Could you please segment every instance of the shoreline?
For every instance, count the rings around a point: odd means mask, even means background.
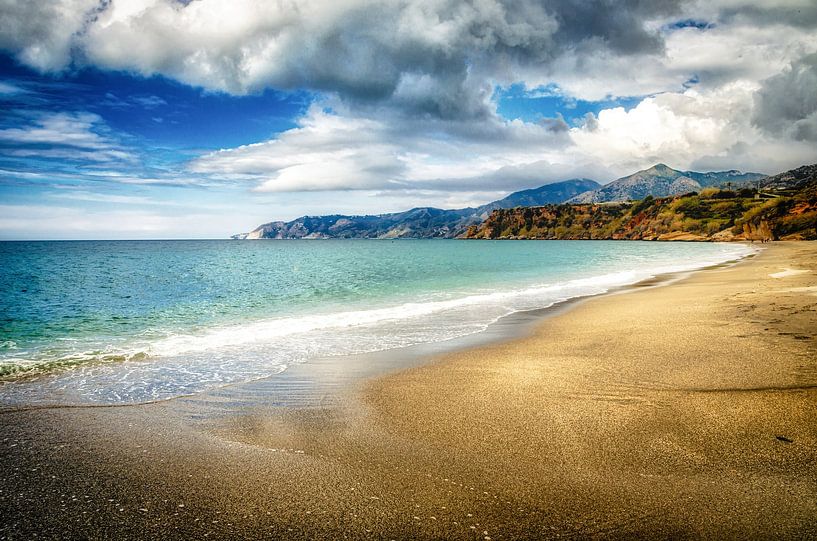
[[[433,362],[434,358],[456,352],[469,350],[500,342],[524,338],[544,319],[558,315],[579,303],[599,297],[630,292],[649,287],[659,287],[671,284],[699,272],[739,264],[759,255],[763,249],[753,247],[754,251],[740,257],[688,270],[665,272],[628,284],[613,286],[602,292],[585,294],[555,301],[547,307],[512,312],[487,325],[485,329],[449,339],[363,353],[323,356],[291,364],[280,372],[248,380],[232,382],[187,394],[142,401],[115,403],[74,402],[58,403],[0,403],[0,415],[8,412],[47,409],[97,408],[142,406],[178,400],[192,399],[199,396],[263,382],[269,383],[268,388],[274,392],[276,379],[289,379],[287,372],[295,372],[298,377],[307,377],[317,366],[335,364],[344,368],[364,366],[369,369],[361,373],[351,370],[359,379],[372,377]],[[4,380],[0,377],[0,384],[26,384],[31,380],[58,377],[65,369],[59,368],[53,372],[20,373]],[[350,378],[344,377],[343,385],[351,385]]]
[[[806,537],[817,532],[817,434],[812,417],[817,400],[815,354],[815,246],[783,243],[729,267],[698,271],[665,287],[631,287],[626,296],[610,293],[561,303],[557,314],[533,323],[531,335],[435,355],[431,362],[365,378],[352,392],[326,393],[304,407],[282,407],[263,385],[247,384],[243,393],[216,392],[207,397],[120,408],[10,411],[0,416],[3,429],[0,537],[26,537],[183,538],[208,534],[216,537],[367,538],[684,537]],[[767,275],[787,268],[810,271],[776,278]],[[313,381],[291,377],[290,389],[307,388]]]

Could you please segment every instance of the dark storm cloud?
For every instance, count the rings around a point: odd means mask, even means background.
[[[805,2],[799,5],[775,5],[771,6],[755,5],[748,5],[724,8],[720,13],[720,20],[727,22],[743,22],[758,26],[777,25],[791,26],[802,28],[817,28],[817,3]]]
[[[616,2],[612,1],[604,1],[590,2],[578,0],[568,0],[551,4],[559,24],[559,30],[556,39],[560,46],[567,47],[582,43],[589,39],[596,38],[602,41],[604,46],[617,53],[628,54],[659,52],[663,50],[663,40],[657,33],[647,30],[644,26],[645,20],[658,17],[664,17],[679,13],[684,2],[673,0],[658,0],[653,2],[633,1]]]
[[[532,0],[431,0],[423,2],[348,2],[339,6],[315,2],[266,4],[238,1],[223,5],[204,0],[187,4],[165,0],[145,4],[141,9],[121,9],[115,1],[108,5],[87,0],[60,0],[32,14],[31,2],[6,0],[0,6],[1,47],[14,53],[22,62],[42,70],[60,70],[71,62],[88,63],[104,68],[129,70],[146,75],[160,73],[187,83],[238,94],[258,91],[268,86],[283,89],[305,88],[336,94],[349,104],[387,104],[407,114],[452,119],[483,118],[493,113],[489,101],[493,84],[519,80],[519,70],[547,70],[548,65],[566,51],[590,55],[604,50],[619,55],[662,53],[662,36],[644,26],[647,19],[671,15],[679,10],[679,2],[561,0],[546,3]]]
[[[766,80],[755,96],[755,113],[753,119],[755,125],[772,134],[779,135],[788,135],[798,141],[817,141],[817,54],[812,54],[792,63],[789,70]]]

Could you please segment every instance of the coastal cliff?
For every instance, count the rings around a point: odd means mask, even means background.
[[[649,196],[636,202],[597,204],[567,204],[496,210],[481,224],[469,227],[463,238],[476,239],[532,239],[665,240],[706,240],[719,241],[742,240],[817,240],[817,165],[810,165],[767,178],[760,182],[758,188],[743,188],[736,191],[711,188],[676,196],[656,198]]]

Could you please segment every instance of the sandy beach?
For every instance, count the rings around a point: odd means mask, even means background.
[[[6,410],[0,413],[0,539],[346,538],[401,539],[640,538],[816,538],[817,527],[817,242],[780,242],[767,245],[759,255],[734,265],[700,271],[667,285],[639,287],[578,302],[538,322],[527,336],[438,356],[396,371],[374,355],[350,372],[335,360],[286,372],[279,377],[181,399],[139,406]]]

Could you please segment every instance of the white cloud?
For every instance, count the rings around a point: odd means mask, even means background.
[[[0,81],[0,95],[14,95],[23,93],[27,92],[24,89],[16,85],[6,82]]]
[[[9,128],[0,130],[0,140],[21,143],[62,145],[95,150],[106,148],[111,146],[101,135],[93,130],[103,124],[102,118],[95,114],[83,112],[71,112],[49,113],[44,112],[36,115],[28,126],[21,128]]]
[[[65,160],[75,160],[79,158],[90,161],[99,162],[124,161],[132,161],[136,158],[130,153],[120,150],[106,149],[77,151],[77,149],[39,148],[41,149],[6,149],[0,150],[0,153],[10,156],[19,157],[34,157]]]
[[[135,162],[136,156],[120,145],[112,135],[102,118],[96,114],[85,112],[55,112],[36,111],[24,113],[28,121],[23,127],[0,129],[0,143],[5,143],[5,148],[0,148],[2,154],[21,158],[34,157],[61,160],[82,160],[94,162]]]
[[[641,96],[667,92],[680,92],[691,80],[708,89],[740,80],[757,82],[781,71],[793,61],[817,49],[817,33],[812,29],[782,27],[778,25],[762,27],[740,24],[726,24],[704,29],[689,27],[665,31],[665,48],[662,54],[644,54],[633,57],[617,55],[603,50],[590,56],[579,50],[569,51],[559,57],[545,70],[524,72],[522,78],[529,88],[546,87],[556,81],[565,96],[594,102],[611,97]]]
[[[817,50],[817,7],[812,0],[713,0],[692,2],[623,0],[619,2],[505,0],[393,2],[389,0],[300,1],[118,0],[105,4],[87,0],[56,0],[44,3],[0,0],[0,49],[10,51],[20,62],[43,71],[58,71],[73,64],[150,75],[158,74],[208,90],[241,94],[269,88],[313,90],[318,102],[289,129],[264,142],[203,154],[181,171],[143,171],[126,165],[136,159],[98,116],[82,112],[40,113],[0,132],[3,154],[8,158],[83,159],[109,171],[82,170],[85,179],[140,185],[146,192],[168,184],[201,186],[228,182],[250,186],[256,201],[272,201],[269,213],[293,217],[306,212],[394,211],[417,203],[451,207],[483,203],[513,190],[577,176],[608,180],[660,161],[681,168],[733,168],[773,172],[817,160],[814,144],[813,72],[801,62]],[[517,83],[529,89],[559,90],[566,100],[598,100],[613,96],[646,96],[633,109],[609,108],[570,128],[557,118],[539,123],[507,120],[498,115],[493,89]],[[144,212],[128,214],[110,230],[133,236],[175,229],[181,237],[197,231],[185,220],[220,220],[191,211],[183,216]],[[124,100],[110,94],[106,107],[165,108],[164,98],[150,95]],[[89,203],[141,204],[139,197],[90,193],[71,196]],[[75,209],[55,211],[62,220],[77,220],[77,232],[93,224]],[[20,228],[39,227],[19,212],[14,219]],[[11,171],[8,176],[47,178],[41,172]],[[108,215],[96,213],[95,221],[108,227]],[[16,92],[0,82],[0,94]],[[49,211],[44,207],[35,210],[41,218]],[[219,234],[242,229],[234,224]],[[782,93],[795,82],[797,92]],[[702,24],[672,24],[685,19]]]
[[[250,0],[180,2],[176,0],[120,0],[106,3],[89,0],[59,0],[44,6],[23,0],[3,0],[4,39],[0,47],[14,52],[22,62],[44,71],[60,70],[75,61],[106,69],[127,70],[147,76],[161,74],[192,85],[239,94],[271,87],[282,89],[303,88],[340,95],[347,103],[385,103],[408,112],[448,118],[490,116],[491,107],[487,99],[494,84],[523,80],[523,75],[544,71],[560,55],[580,53],[589,60],[600,53],[623,57],[643,53],[660,53],[663,49],[662,37],[648,22],[680,12],[676,1],[645,2],[625,0],[613,6],[576,0],[556,0],[546,4],[533,0],[423,0],[415,2],[394,2],[389,0],[299,1],[261,2]]]
[[[168,205],[175,206],[179,205],[179,202],[155,199],[145,196],[127,195],[91,192],[83,190],[72,191],[56,193],[51,196],[57,199],[65,199],[69,200],[106,203],[131,205],[164,206]]]
[[[815,160],[815,149],[808,145],[788,143],[782,144],[767,137],[752,125],[753,97],[759,85],[747,82],[735,82],[705,93],[692,88],[682,93],[667,93],[645,99],[628,112],[619,107],[601,111],[592,126],[577,127],[571,130],[571,136],[576,145],[569,151],[578,156],[595,156],[614,171],[624,174],[662,161],[676,167],[693,169],[734,168],[772,173]]]
[[[384,121],[329,112],[314,105],[294,129],[286,131],[270,141],[220,151],[203,156],[189,164],[192,171],[235,180],[247,180],[257,183],[257,191],[309,191],[378,189],[382,190],[437,189],[460,190],[476,188],[494,182],[494,189],[516,189],[521,172],[507,170],[505,178],[488,177],[502,168],[535,164],[539,174],[526,170],[527,182],[536,177],[540,184],[553,179],[549,163],[542,160],[549,155],[555,160],[567,141],[567,133],[545,125],[518,121],[494,122],[489,140],[478,134],[451,138],[450,130],[438,132],[435,124],[407,127],[405,123]]]
[[[27,1],[1,0],[0,5],[0,47],[14,52],[23,63],[44,71],[61,70],[71,61],[71,50],[76,38],[100,4],[98,0],[69,0]]]

